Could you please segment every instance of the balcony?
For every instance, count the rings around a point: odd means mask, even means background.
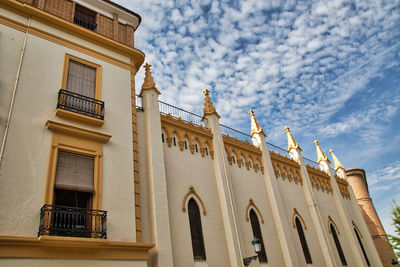
[[[58,98],[56,115],[69,119],[73,119],[88,123],[95,125],[100,126],[104,124],[104,102],[99,100],[62,89],[60,89],[58,94]]]
[[[41,208],[40,217],[40,222],[38,236],[44,235],[61,236],[74,237],[107,239],[107,211],[70,207],[49,205],[45,205]]]
[[[85,19],[84,18],[75,16],[74,19],[74,24],[76,24],[83,27],[93,31],[95,31],[97,24],[95,22]]]

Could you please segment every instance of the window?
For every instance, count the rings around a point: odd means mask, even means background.
[[[165,141],[164,137],[164,133],[163,132],[161,136],[162,138],[162,143],[166,142]]]
[[[173,139],[174,146],[176,146],[176,138],[174,136]]]
[[[100,126],[104,123],[104,102],[100,101],[101,81],[101,66],[68,54],[65,57],[64,70],[62,84],[62,88],[59,92],[56,114],[63,117],[78,119]],[[93,118],[82,117],[81,115],[92,117]],[[77,116],[76,113],[81,114]]]
[[[186,151],[188,149],[187,142],[185,139],[184,144]]]
[[[366,262],[368,266],[371,266],[365,250],[362,243],[361,239],[357,230],[356,229],[355,227],[354,229],[355,233],[360,246],[364,256]]]
[[[258,238],[261,242],[261,250],[258,254],[259,263],[260,262],[267,262],[267,257],[265,249],[262,235],[258,218],[256,214],[252,208],[250,211],[250,218],[253,234],[253,236]]]
[[[190,229],[192,244],[193,253],[194,259],[206,260],[204,259],[206,259],[202,229],[200,213],[199,208],[196,202],[193,198],[191,198],[188,203],[188,213],[189,217]]]
[[[312,262],[311,256],[309,250],[304,233],[302,225],[298,217],[297,216],[295,220],[296,228],[298,233],[302,248],[303,252],[306,262],[311,264]]]
[[[198,152],[198,146],[199,145],[195,144],[195,150],[197,154]]]
[[[331,222],[330,227],[330,229],[339,255],[342,265],[348,266],[347,265],[347,264],[342,248],[339,240],[337,235],[335,227],[334,227]]]
[[[233,164],[236,164],[235,156],[234,155],[232,156]]]
[[[93,31],[95,31],[97,26],[96,21],[96,17],[97,13],[87,8],[77,4],[75,6],[74,23],[81,26]]]

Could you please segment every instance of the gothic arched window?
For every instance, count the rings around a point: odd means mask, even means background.
[[[194,259],[201,259],[205,260],[206,259],[202,229],[201,221],[200,212],[199,208],[196,202],[193,198],[191,198],[188,203],[188,211],[190,227],[191,236],[193,253]]]
[[[360,237],[357,230],[356,229],[355,227],[354,229],[355,233],[360,246],[362,250],[363,254],[368,266],[371,266],[368,258],[364,248]]]
[[[297,216],[295,220],[296,228],[298,233],[302,248],[306,263],[312,263],[312,261],[308,246],[306,241],[302,225],[298,217]]]
[[[347,265],[347,264],[342,248],[336,232],[336,230],[332,223],[330,225],[330,229],[339,255],[342,265],[348,266]]]
[[[263,240],[259,222],[258,218],[256,214],[252,208],[250,211],[250,218],[253,234],[253,236],[258,238],[261,242],[261,250],[258,254],[259,262],[267,262],[267,258]]]

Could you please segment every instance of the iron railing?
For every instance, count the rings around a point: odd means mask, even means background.
[[[237,138],[241,141],[244,141],[250,144],[252,144],[252,141],[251,143],[250,138],[251,136],[247,134],[224,125],[220,124],[221,133],[224,135],[228,135],[233,138]]]
[[[72,237],[97,238],[107,239],[107,211],[60,206],[50,205],[45,205],[41,208],[40,217],[40,222],[38,236],[43,235],[65,236]]]
[[[58,94],[58,99],[57,108],[96,118],[97,119],[104,120],[104,102],[96,99],[75,93],[62,89],[61,88]]]
[[[203,119],[202,116],[196,114],[182,109],[169,104],[161,101],[159,101],[159,108],[161,113],[166,115],[169,114],[174,117],[176,118],[180,118],[186,122],[191,122],[196,125],[199,126],[201,125],[205,127],[205,124]]]
[[[81,17],[75,16],[74,19],[74,24],[76,24],[83,27],[93,31],[97,28],[97,24],[95,22],[91,21],[88,20]]]
[[[320,169],[318,162],[316,162],[303,156],[303,158],[305,165],[311,165],[309,166],[313,167],[317,169]]]

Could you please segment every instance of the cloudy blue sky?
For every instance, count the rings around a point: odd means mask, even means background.
[[[315,145],[311,142],[317,138],[326,154],[332,148],[346,168],[362,168],[366,170],[370,191],[379,214],[387,231],[392,232],[390,225],[390,204],[393,198],[400,203],[400,85],[400,0],[380,1],[263,1],[257,0],[237,1],[169,1],[115,0],[120,4],[140,14],[143,20],[135,35],[135,46],[146,54],[146,61],[153,65],[152,71],[158,88],[162,93],[160,99],[166,102],[202,115],[203,97],[201,92],[206,88],[211,89],[213,100],[223,124],[248,133],[250,124],[248,112],[250,108],[256,109],[256,116],[267,134],[268,142],[287,148],[284,126],[289,125],[305,156],[316,161]],[[137,89],[142,85],[144,73],[142,69],[137,76]]]

